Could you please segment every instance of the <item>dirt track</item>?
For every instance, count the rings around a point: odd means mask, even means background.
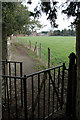
[[[11,40],[12,45],[9,46],[9,54],[10,60],[18,61],[22,61],[23,63],[23,74],[27,74],[25,75],[30,74],[31,74],[31,73],[39,71],[39,68],[35,67],[38,65],[41,67],[43,67],[39,61],[32,57],[28,55],[30,50],[29,50],[23,46],[22,45],[18,45],[18,44],[12,41]]]

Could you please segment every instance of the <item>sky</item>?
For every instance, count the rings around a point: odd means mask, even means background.
[[[58,18],[57,16],[58,20],[57,18],[56,23],[58,24],[58,28],[51,28],[51,25],[49,20],[47,20],[47,17],[44,12],[41,17],[38,19],[43,26],[45,25],[46,26],[41,29],[36,31],[38,32],[45,31],[54,30],[58,30],[56,29],[62,30],[66,28],[66,29],[70,29],[71,27],[70,28],[70,23],[74,21],[74,19],[73,18],[69,18],[65,15],[60,13],[62,12],[59,10],[58,13]],[[32,4],[31,5],[27,5],[27,1],[29,0],[25,0],[24,5],[28,6],[28,9],[33,12],[33,11],[37,4],[39,0],[32,0]],[[63,0],[59,0],[59,2],[59,6],[63,1]],[[65,3],[66,0],[64,0]],[[57,1],[58,1],[58,0],[55,0]]]

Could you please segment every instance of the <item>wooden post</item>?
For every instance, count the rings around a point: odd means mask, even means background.
[[[40,42],[40,59],[41,57],[41,47],[42,47]]]
[[[48,48],[48,69],[50,66],[50,48]]]
[[[36,55],[37,53],[37,41],[35,46],[36,50]]]
[[[30,45],[30,49],[31,47],[31,40],[29,41]]]
[[[28,41],[26,39],[26,47],[28,50]]]
[[[36,41],[36,53],[38,57],[38,46]]]
[[[76,79],[73,78],[76,78],[76,73],[75,73],[74,66],[75,66],[75,58],[76,58],[75,54],[73,53],[71,53],[69,57],[70,60],[69,60],[69,71],[68,71],[68,89],[67,89],[67,104],[66,104],[66,114],[67,116],[71,117],[71,116],[73,117],[74,115],[73,115],[75,111],[74,110],[75,110],[75,104],[74,104],[75,103],[75,100],[74,97],[76,97]],[[75,85],[74,85],[75,84]],[[74,111],[74,112],[73,111]]]
[[[28,43],[26,39],[26,46],[28,46]]]

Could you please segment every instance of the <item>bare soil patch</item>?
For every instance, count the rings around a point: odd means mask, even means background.
[[[23,63],[23,74],[26,74],[27,75],[38,71],[45,68],[43,65],[43,63],[40,63],[39,57],[38,59],[37,56],[34,54],[36,53],[34,53],[30,50],[26,48],[26,47],[21,45],[18,43],[12,41],[12,46],[10,46],[11,51],[10,49],[11,53],[10,51],[11,60],[18,61],[22,61]]]

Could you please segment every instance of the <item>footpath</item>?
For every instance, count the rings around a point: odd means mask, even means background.
[[[12,40],[12,42],[11,40],[9,44],[8,42],[8,57],[9,55],[8,59],[10,60],[17,61],[22,61],[23,63],[23,74],[27,75],[41,70],[42,69],[44,69],[43,65],[41,64],[39,60],[36,59],[38,58],[32,57],[33,55],[31,57],[31,53],[32,55],[33,53],[22,45],[21,45],[17,43]]]

